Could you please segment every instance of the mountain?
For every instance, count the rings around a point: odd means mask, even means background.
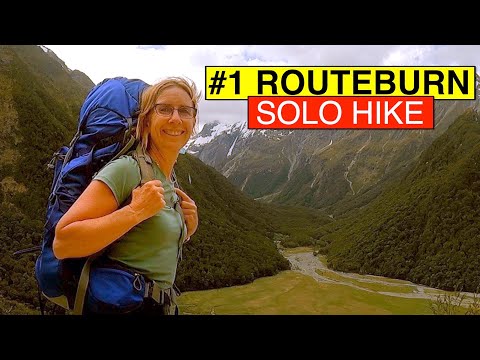
[[[184,261],[180,263],[177,283],[182,290],[198,290],[244,284],[250,282],[259,277],[274,275],[279,271],[291,268],[288,261],[280,255],[274,244],[275,240],[289,246],[310,245],[316,242],[313,235],[318,227],[331,222],[330,218],[321,212],[306,208],[278,206],[256,202],[244,194],[217,171],[190,154],[179,155],[176,171],[181,186],[195,201],[198,208],[200,223],[198,231],[184,247]]]
[[[393,277],[447,290],[458,290],[477,292],[480,288],[480,118],[478,110],[470,109],[464,113],[415,160],[409,171],[396,182],[390,184],[383,194],[363,209],[323,227],[319,251],[328,255],[328,263],[333,269]]]
[[[81,85],[70,76],[71,72],[65,71],[65,65],[37,46],[0,46],[0,115],[2,119],[0,126],[0,158],[1,198],[12,206],[21,207],[23,213],[31,218],[40,219],[45,199],[49,191],[49,173],[44,165],[49,161],[54,151],[68,139],[75,130],[79,109],[90,87]],[[30,196],[31,190],[40,196]]]
[[[247,122],[227,125],[218,122],[206,124],[200,133],[193,138],[188,145],[187,151],[214,167],[249,196],[260,200],[290,205],[299,205],[323,209],[335,215],[366,205],[380,194],[385,184],[400,177],[429,145],[448,128],[456,118],[468,108],[478,107],[478,101],[435,101],[435,130],[247,130]]]
[[[30,253],[17,257],[12,256],[15,251],[41,244],[46,205],[53,174],[46,166],[58,148],[69,143],[76,130],[79,111],[87,92],[95,85],[82,72],[70,70],[51,50],[38,46],[19,46],[0,46],[0,254],[0,295],[7,302],[11,300],[19,301],[32,307],[38,305],[36,284],[33,274],[37,253]],[[275,241],[294,244],[313,244],[315,228],[332,220],[321,212],[299,207],[291,208],[261,204],[246,196],[217,171],[189,154],[179,156],[177,174],[179,182],[189,195],[198,203],[200,220],[199,229],[190,242],[185,245],[184,258],[180,265],[178,276],[178,286],[183,290],[198,290],[247,283],[258,277],[270,275],[289,268],[289,262],[278,252]]]
[[[36,297],[36,286],[33,276],[33,257],[25,256],[20,259],[14,259],[12,253],[17,250],[40,244],[45,214],[46,200],[50,190],[52,175],[46,166],[55,150],[69,140],[75,131],[79,108],[92,83],[87,81],[79,72],[74,74],[82,79],[82,85],[71,77],[72,72],[67,70],[64,63],[59,61],[52,53],[37,46],[0,46],[0,235],[0,295],[31,303]]]

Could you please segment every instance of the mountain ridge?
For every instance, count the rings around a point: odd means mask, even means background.
[[[242,122],[226,125],[219,121],[208,124],[188,143],[187,151],[218,170],[234,184],[251,197],[264,201],[290,205],[299,205],[318,208],[337,215],[356,207],[364,205],[381,192],[382,184],[396,177],[406,169],[434,139],[441,135],[459,115],[469,108],[479,108],[478,100],[444,100],[435,101],[435,129],[429,130],[251,130]]]

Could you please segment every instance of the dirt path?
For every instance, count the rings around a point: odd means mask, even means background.
[[[401,281],[395,280],[389,281],[384,278],[371,275],[362,275],[354,273],[347,273],[328,269],[322,261],[311,252],[291,253],[281,251],[282,255],[286,257],[290,262],[293,270],[312,277],[318,282],[322,282],[340,284],[353,287],[360,290],[382,294],[384,295],[408,298],[420,298],[436,300],[438,296],[438,290],[406,281]],[[360,285],[357,282],[365,283],[367,287],[368,283],[373,284],[379,284],[391,287],[392,291],[376,291]],[[412,292],[397,292],[393,291],[396,286],[404,288],[407,287],[412,287]],[[473,298],[475,294],[465,292],[466,298],[465,302],[469,302],[469,298]],[[322,276],[316,272],[317,269],[328,275]],[[334,277],[339,277],[346,280],[339,280]],[[352,278],[352,283],[347,280]],[[333,275],[331,278],[329,275]]]

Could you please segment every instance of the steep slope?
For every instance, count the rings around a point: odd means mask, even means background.
[[[178,278],[179,287],[184,290],[196,290],[229,286],[247,283],[259,277],[268,276],[289,268],[289,264],[277,250],[273,240],[294,241],[300,243],[307,237],[306,243],[311,244],[313,239],[309,236],[313,232],[307,228],[312,223],[317,226],[330,222],[329,218],[319,212],[309,210],[271,206],[259,203],[247,197],[212,167],[206,165],[192,155],[186,154],[179,157],[177,172],[182,187],[195,201],[198,207],[200,223],[198,231],[184,247],[184,261],[180,264]]]
[[[70,77],[70,72],[64,69],[65,65],[37,46],[0,46],[0,233],[0,294],[14,299],[31,300],[36,298],[36,285],[33,278],[33,255],[25,256],[20,259],[14,259],[11,254],[17,250],[39,244],[44,221],[46,201],[50,188],[52,175],[46,166],[55,150],[60,146],[68,142],[75,130],[79,108],[88,90],[87,86],[81,86]]]

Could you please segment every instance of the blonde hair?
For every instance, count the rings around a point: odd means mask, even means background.
[[[187,92],[193,103],[193,107],[197,108],[197,114],[195,118],[194,129],[195,134],[195,128],[198,123],[198,104],[200,100],[201,94],[193,80],[185,77],[176,76],[174,77],[168,77],[148,87],[142,92],[140,102],[140,111],[138,117],[136,129],[136,137],[137,141],[141,142],[144,150],[147,150],[148,144],[148,138],[147,127],[149,119],[149,116],[155,105],[158,97],[164,90],[170,87],[175,86],[180,88]]]

